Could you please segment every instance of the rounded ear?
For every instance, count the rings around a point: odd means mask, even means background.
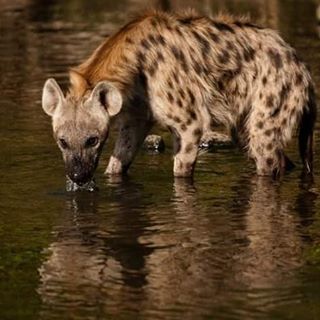
[[[51,78],[46,81],[43,89],[42,98],[42,107],[45,112],[46,113],[50,116],[54,116],[53,115],[58,105],[63,101],[64,97],[64,96],[57,82],[52,78]]]
[[[104,107],[110,116],[114,116],[120,112],[122,105],[123,101],[122,96],[119,90],[113,85],[110,82],[106,81],[102,81],[97,84],[93,90],[90,97],[91,102],[95,105]]]

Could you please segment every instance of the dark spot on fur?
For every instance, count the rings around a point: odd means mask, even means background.
[[[146,57],[143,53],[139,51],[137,54],[137,60],[139,64],[139,65],[143,65],[146,61]]]
[[[175,116],[174,115],[173,120],[177,123],[181,123],[181,119],[179,117]]]
[[[249,62],[253,60],[255,56],[255,50],[251,47],[245,47],[243,52],[244,60],[247,62]]]
[[[274,162],[275,161],[271,158],[267,158],[266,162],[269,167],[273,166]]]
[[[183,38],[183,33],[179,27],[176,27],[175,30],[181,38],[182,36]]]
[[[182,24],[186,25],[190,25],[193,21],[193,17],[187,17],[183,18],[177,20]]]
[[[226,49],[230,51],[236,50],[235,49],[235,48],[231,41],[226,41]]]
[[[230,55],[228,51],[224,50],[223,49],[221,53],[218,57],[218,61],[222,64],[227,64],[225,63],[229,62],[230,58]]]
[[[157,60],[160,62],[164,62],[165,60],[163,54],[159,51],[157,51]]]
[[[271,93],[267,98],[266,100],[266,104],[268,108],[273,108],[274,106],[274,97]]]
[[[295,109],[291,109],[290,112],[289,118],[290,117],[291,118],[295,118],[296,117],[296,113]]]
[[[265,75],[262,80],[263,85],[265,86],[267,82],[267,78]]]
[[[181,109],[183,106],[183,104],[180,98],[178,99],[177,100],[177,104]]]
[[[189,109],[188,111],[187,111],[189,115],[191,118],[191,119],[196,120],[197,119],[197,115],[196,114],[194,111]]]
[[[185,100],[185,91],[184,93],[183,89],[180,88],[178,91],[178,92],[183,100],[184,98]]]
[[[179,61],[183,69],[187,74],[188,70],[188,67],[184,53],[178,48],[174,45],[171,46],[171,51],[176,59],[178,61]]]
[[[157,25],[157,21],[155,19],[151,19],[151,25],[154,27],[158,26]]]
[[[195,97],[193,93],[191,92],[190,88],[187,88],[187,91],[190,98],[191,105],[193,105],[195,102]]]
[[[154,35],[153,34],[149,34],[148,39],[153,45],[157,45],[158,43]]]
[[[173,103],[174,99],[173,94],[172,96],[171,92],[167,92],[167,97],[169,102],[172,103]]]
[[[270,116],[272,117],[276,117],[279,113],[280,111],[280,107],[277,107],[271,114]]]
[[[165,44],[166,46],[166,42],[165,39],[162,35],[158,34],[156,38],[159,43],[164,46]]]
[[[142,39],[141,42],[141,46],[147,50],[150,49],[151,46],[148,40],[146,39]]]
[[[288,84],[283,85],[281,90],[280,93],[280,98],[279,107],[281,107],[284,103],[285,101],[288,97],[289,93],[291,89],[291,84],[288,83]]]
[[[213,21],[215,22],[212,23],[215,28],[222,32],[226,32],[235,33],[234,29],[230,26],[224,23],[218,22]]]
[[[261,121],[259,121],[256,126],[257,126],[258,129],[262,129],[264,125],[265,124]]]
[[[219,80],[223,83],[227,83],[234,79],[237,76],[241,73],[242,66],[241,62],[237,65],[239,66],[235,69],[226,70],[223,74]],[[235,94],[236,94],[238,90],[235,90]],[[238,85],[239,84],[236,84],[236,88]]]
[[[273,149],[273,144],[272,143],[268,143],[266,146],[266,148],[269,152],[270,151]]]
[[[303,82],[303,77],[301,73],[297,73],[299,74],[296,74],[295,84],[296,86],[300,86]]]
[[[269,129],[267,130],[263,133],[267,136],[271,136],[272,134],[272,130]]]
[[[259,29],[263,29],[263,28],[259,26],[249,22],[246,22],[236,21],[234,24],[239,27],[242,28],[248,28]]]
[[[210,49],[210,44],[206,38],[204,36],[197,32],[193,30],[192,33],[199,44],[203,57],[205,57],[209,54],[211,47]]]
[[[153,62],[150,67],[149,70],[150,77],[151,76],[153,76],[157,70],[158,68],[158,63],[157,61],[153,61]]]
[[[225,89],[225,87],[222,79],[221,79],[217,82],[217,86],[220,91],[224,91]]]
[[[172,25],[170,23],[167,19],[165,22],[165,23],[167,30],[172,31],[173,29]]]
[[[277,70],[278,70],[283,67],[283,62],[281,56],[277,51],[273,49],[269,49],[268,52],[269,57],[272,63]]]
[[[281,126],[286,126],[287,124],[287,118],[284,118],[281,123],[283,125]]]
[[[256,66],[254,67],[254,71],[252,79],[254,81],[256,81],[258,74],[258,70]]]
[[[286,51],[286,58],[288,63],[290,63],[294,60],[293,59],[291,51],[287,50],[289,51]]]
[[[132,39],[127,37],[125,40],[127,42],[125,43],[132,44],[134,43]]]
[[[195,71],[197,74],[201,74],[203,69],[200,63],[198,62],[194,62],[193,65],[193,67]]]
[[[154,75],[156,71],[156,68],[153,64],[150,68],[149,66],[148,72],[151,77],[154,76]]]
[[[173,84],[171,79],[169,79],[168,78],[167,83],[170,88],[173,88]]]
[[[211,70],[211,66],[208,64],[206,64],[203,68],[203,72],[205,76],[209,77],[212,71]]]
[[[193,135],[198,138],[199,137],[202,135],[202,130],[200,128],[196,128],[193,132]]]
[[[179,53],[179,49],[174,45],[171,46],[171,51],[176,59],[178,60],[180,57]]]
[[[173,75],[174,82],[175,81],[178,85],[180,83],[179,79],[178,74],[174,72],[172,75]]]
[[[190,153],[194,148],[194,144],[192,143],[190,143],[186,145],[185,151],[186,153]]]
[[[184,124],[183,123],[180,127],[182,131],[186,131],[187,130],[187,126]]]
[[[215,33],[211,31],[208,31],[208,36],[209,34],[210,39],[216,43],[220,43],[220,39],[218,35]]]

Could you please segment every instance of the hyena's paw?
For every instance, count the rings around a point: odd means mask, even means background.
[[[174,162],[174,177],[181,178],[189,178],[193,176],[194,169],[195,165],[195,161],[193,162],[189,162],[185,160],[175,157]]]
[[[274,178],[277,178],[294,169],[295,166],[293,162],[282,152],[278,152],[276,155],[265,157],[258,158],[256,161],[257,173],[260,176],[270,176]]]
[[[105,173],[105,174],[110,175],[120,175],[125,172],[124,171],[123,166],[120,160],[117,158],[113,156],[111,156],[106,170]]]

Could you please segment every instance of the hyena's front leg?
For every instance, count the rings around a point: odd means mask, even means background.
[[[193,126],[185,128],[182,124],[182,130],[173,130],[174,148],[174,167],[173,171],[175,177],[192,177],[195,165],[198,152],[198,147],[202,133],[202,129],[198,126]]]
[[[140,119],[123,119],[119,121],[119,130],[113,153],[110,158],[109,163],[106,170],[106,174],[114,175],[118,175],[126,172],[133,160],[139,148],[142,144],[146,136],[150,130],[152,126],[152,122],[150,120]]]

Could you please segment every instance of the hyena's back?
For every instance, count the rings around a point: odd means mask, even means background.
[[[285,158],[283,149],[292,136],[295,128],[302,122],[304,125],[300,133],[301,151],[305,165],[309,162],[313,128],[316,110],[310,76],[304,64],[300,62],[292,48],[274,31],[256,26],[244,21],[238,21],[227,18],[211,19],[194,15],[169,15],[162,13],[150,15],[132,22],[126,26],[96,50],[92,57],[76,69],[80,73],[86,77],[90,84],[105,78],[117,83],[127,97],[128,105],[142,101],[151,111],[152,117],[171,129],[176,138],[176,154],[175,171],[191,171],[196,157],[197,144],[204,131],[209,130],[217,123],[221,123],[235,130],[242,145],[247,146],[250,156],[256,161],[258,174],[270,174],[285,166]],[[145,95],[142,99],[136,95]]]

